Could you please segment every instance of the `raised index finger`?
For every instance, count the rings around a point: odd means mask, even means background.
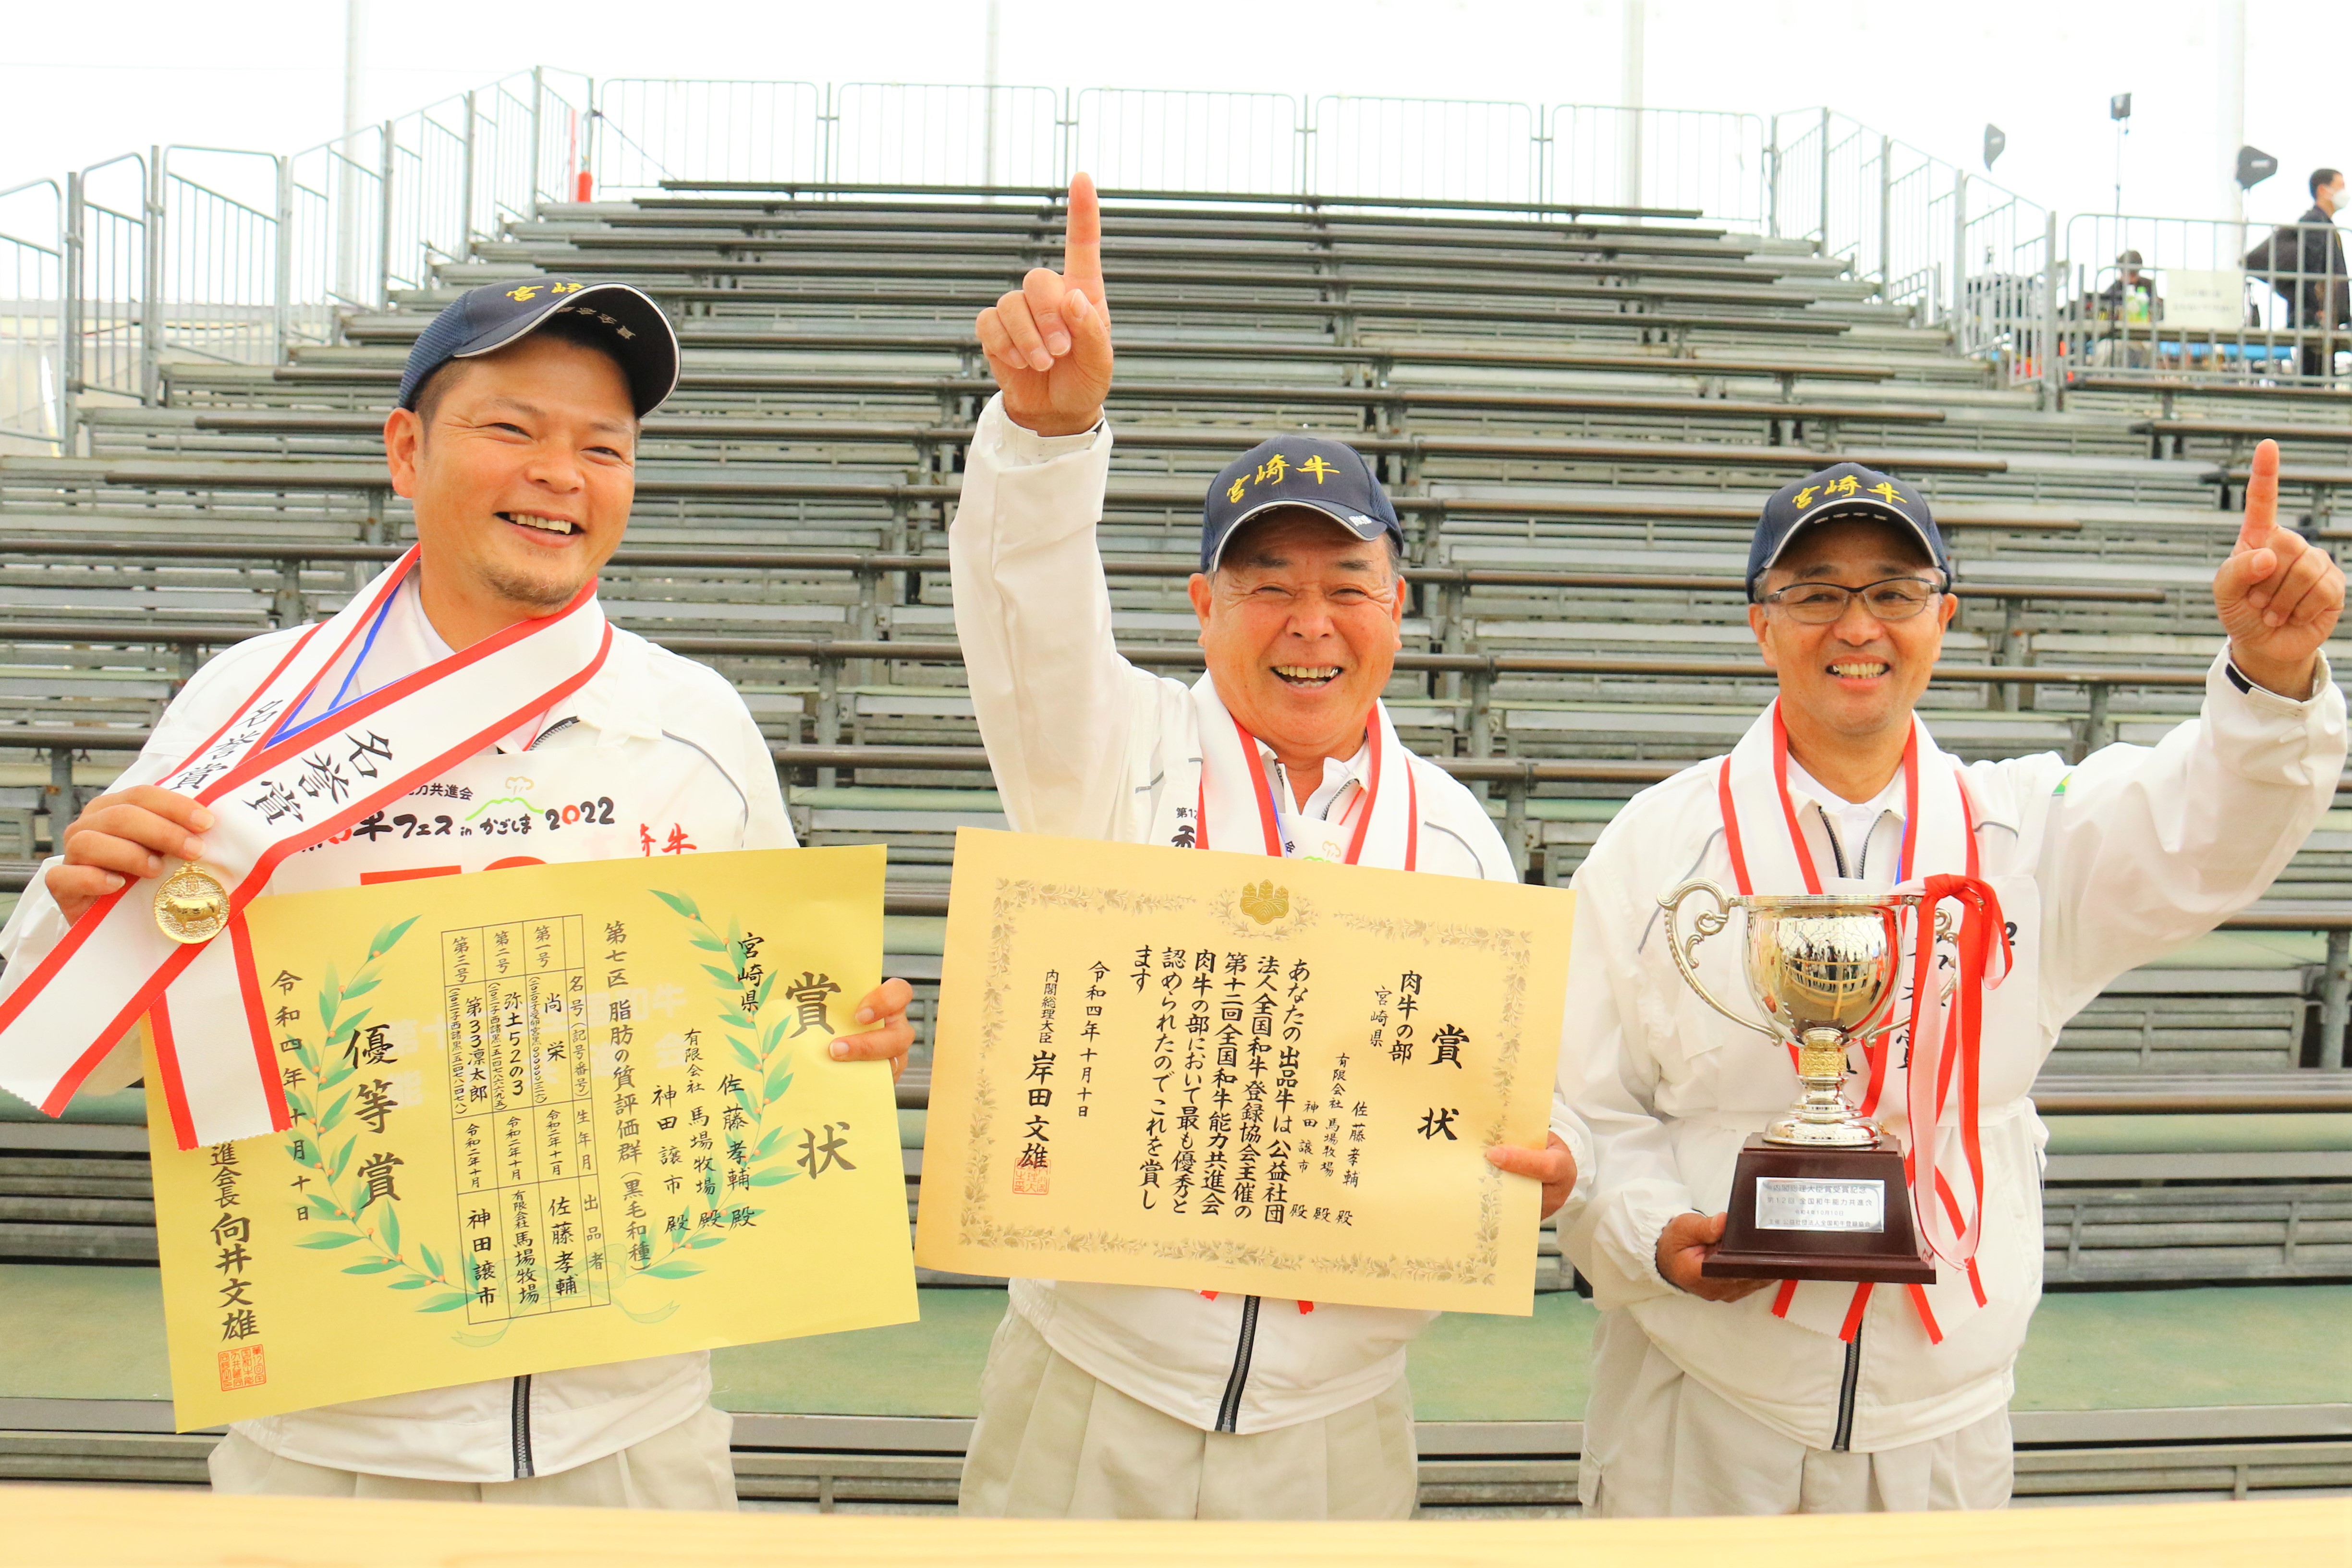
[[[2276,520],[2280,449],[2274,440],[2265,439],[2256,444],[2246,490],[2244,513],[2237,546],[2239,551],[2260,549],[2271,544]]]
[[[1069,190],[1063,275],[1069,284],[1084,292],[1091,303],[1098,307],[1107,306],[1101,262],[1101,231],[1098,202],[1094,183],[1087,173],[1074,174]]]

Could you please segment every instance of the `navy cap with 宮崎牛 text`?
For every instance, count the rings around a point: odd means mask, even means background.
[[[1950,556],[1927,504],[1915,485],[1847,461],[1813,473],[1776,491],[1764,504],[1752,540],[1746,577],[1748,598],[1755,601],[1763,577],[1777,562],[1791,539],[1806,528],[1823,522],[1859,517],[1893,523],[1915,538],[1949,585],[1954,575]]]
[[[642,420],[676,390],[680,353],[675,333],[662,309],[645,293],[626,284],[590,282],[556,276],[484,285],[466,292],[444,308],[420,333],[408,357],[400,387],[399,406],[413,410],[426,380],[447,361],[493,353],[561,317],[577,323],[620,364],[630,384],[635,413]]]
[[[1294,507],[1318,511],[1366,541],[1391,535],[1401,553],[1406,541],[1395,508],[1364,457],[1340,441],[1296,434],[1265,440],[1227,465],[1215,477],[1204,500],[1200,570],[1213,574],[1229,540],[1242,527],[1271,510]]]

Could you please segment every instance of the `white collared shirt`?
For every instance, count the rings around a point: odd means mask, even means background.
[[[2237,687],[2219,656],[2208,673],[2202,713],[2150,747],[2111,745],[2075,765],[2050,753],[1964,768],[1982,877],[2032,882],[2035,989],[2017,999],[2025,1026],[1989,1030],[1983,1044],[1984,1270],[1994,1308],[1944,1323],[1945,1342],[1930,1344],[1901,1291],[1883,1289],[1870,1297],[1855,1386],[1852,1448],[1871,1451],[1937,1438],[2003,1406],[2041,1277],[2040,1149],[2046,1136],[2027,1092],[2065,1023],[2116,977],[2203,933],[2263,893],[2332,802],[2346,754],[2345,698],[2322,667],[2318,689],[2305,702]],[[1579,898],[1553,1127],[1576,1149],[1581,1180],[1558,1217],[1562,1245],[1605,1312],[1628,1312],[1664,1354],[1748,1416],[1809,1448],[1829,1447],[1845,1362],[1837,1341],[1771,1319],[1771,1291],[1727,1305],[1683,1295],[1654,1267],[1657,1237],[1677,1214],[1723,1210],[1741,1142],[1786,1109],[1794,1089],[1785,1054],[1699,1001],[1673,964],[1658,897],[1694,877],[1735,890],[1717,791],[1719,763],[1708,760],[1637,795],[1615,816],[1574,878]],[[1823,874],[1859,835],[1871,850],[1858,884],[1875,894],[1894,885],[1903,797],[1847,803],[1790,768],[1799,828]]]
[[[1008,819],[1017,831],[1126,842],[1146,842],[1172,776],[1191,799],[1202,751],[1197,706],[1188,685],[1139,670],[1118,655],[1095,524],[1101,515],[1112,440],[1107,426],[1072,437],[1044,438],[1013,423],[994,399],[979,420],[950,537],[956,622],[973,703]],[[1320,1302],[1310,1313],[1270,1300],[1245,1330],[1243,1296],[1114,1285],[1015,1280],[1010,1299],[1057,1354],[1118,1392],[1203,1429],[1214,1428],[1229,1385],[1236,1389],[1235,1430],[1249,1435],[1319,1418],[1378,1396],[1403,1374],[1406,1348],[1435,1313]],[[1483,803],[1432,762],[1405,752],[1418,810],[1418,871],[1516,882],[1515,867]],[[1313,855],[1346,820],[1371,760],[1369,745],[1346,761],[1330,760],[1306,803],[1296,801],[1286,772],[1261,744],[1285,836]]]
[[[363,634],[355,648],[326,670],[289,722],[289,734],[411,674],[454,653],[422,605],[422,572],[413,570],[384,607],[372,635]],[[534,716],[495,744],[499,751],[527,750],[539,735],[542,716]]]
[[[1277,780],[1276,800],[1279,828],[1287,856],[1344,862],[1356,813],[1366,799],[1364,779],[1370,766],[1370,747],[1368,740],[1349,759],[1326,759],[1317,786],[1304,803],[1297,800],[1289,774],[1269,747],[1261,741],[1256,744],[1269,780]]]
[[[717,673],[616,628],[604,666],[541,725],[529,724],[339,837],[290,856],[269,880],[268,894],[353,886],[373,874],[453,874],[528,861],[557,862],[792,846],[795,843],[768,746],[738,693]],[[614,1453],[693,1416],[710,1397],[708,1353],[694,1352],[377,1398],[236,1423],[236,1430],[274,1455],[335,1469],[431,1480],[485,1483],[516,1479],[518,1447],[531,1454],[531,1474],[553,1474]],[[296,628],[269,632],[224,651],[197,673],[169,706],[140,756],[109,788],[157,781],[232,716],[302,631]],[[347,698],[401,678],[446,653],[410,588],[400,595]],[[0,935],[0,955],[10,963],[37,963],[68,929],[40,876],[33,879]]]
[[[1871,801],[1850,802],[1815,779],[1792,757],[1788,767],[1791,802],[1802,816],[1809,811],[1817,813],[1832,827],[1831,842],[1837,876],[1860,878],[1869,873],[1877,831],[1890,818],[1899,837],[1905,820],[1905,776],[1900,769]]]

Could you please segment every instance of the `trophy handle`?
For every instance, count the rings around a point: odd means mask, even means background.
[[[1706,937],[1721,932],[1728,924],[1731,904],[1717,885],[1705,878],[1689,880],[1657,900],[1665,912],[1670,950],[1678,969],[1687,984],[1717,1012],[1737,1024],[1776,1040],[1780,1038],[1772,1029],[1730,1009],[1713,995],[1696,973],[1694,957],[1696,946]],[[1694,893],[1704,893],[1715,902],[1716,909],[1696,914],[1692,933],[1685,938],[1678,926],[1679,909],[1684,900]]]

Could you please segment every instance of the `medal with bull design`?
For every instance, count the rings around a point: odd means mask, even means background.
[[[153,908],[158,926],[166,936],[178,943],[192,945],[208,941],[224,928],[231,907],[228,894],[223,883],[208,871],[194,863],[184,864],[163,882],[156,891]]]

